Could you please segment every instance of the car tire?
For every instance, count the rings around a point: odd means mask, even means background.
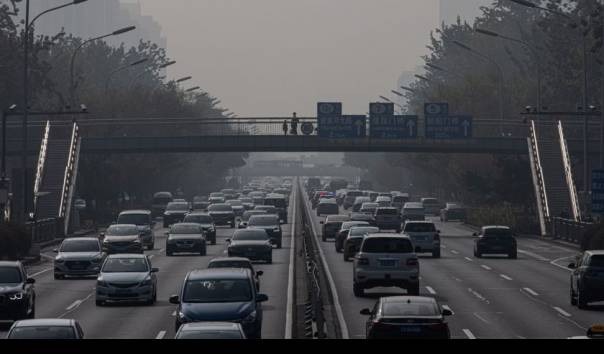
[[[217,241],[216,240],[216,235],[214,235],[214,236],[211,243],[212,245],[216,245]]]
[[[570,288],[570,302],[571,306],[576,306],[577,304],[577,300],[575,295],[572,289],[572,285]]]
[[[268,264],[272,264],[273,260],[272,262],[272,256],[266,260],[267,265]]]
[[[231,222],[230,224],[230,228],[235,228],[235,222]]]
[[[169,228],[169,224],[165,222],[163,224],[163,228]]]
[[[166,256],[172,256],[173,254],[173,252],[171,251],[167,251],[166,249]]]
[[[474,255],[476,258],[480,258],[482,257],[482,253],[481,253],[477,251],[475,251]]]
[[[25,316],[29,319],[35,319],[35,297],[34,299],[34,305],[33,303],[32,308],[29,314],[28,314]]]
[[[150,250],[148,251],[154,250],[155,246],[154,248],[154,242],[146,248],[148,249],[146,250]]]
[[[585,309],[588,307],[588,303],[586,298],[584,297],[586,296],[582,296],[582,292],[580,288],[579,287],[577,294],[577,305],[579,309]]]
[[[440,249],[432,252],[432,257],[435,258],[441,258],[441,254]]]
[[[282,248],[282,241],[279,241],[277,244],[277,248],[280,249]]]
[[[353,283],[353,292],[355,297],[364,297],[365,293],[364,292],[364,288],[360,285],[356,283]]]
[[[95,305],[101,307],[102,305],[103,307],[105,303],[104,302],[104,301],[96,300],[95,303]]]
[[[397,228],[396,231],[396,233],[401,233],[402,229],[401,228]]]
[[[65,279],[64,275],[59,275],[61,274],[54,273],[54,279],[57,280],[61,280]]]
[[[407,287],[407,289],[408,295],[415,296],[419,296],[420,294],[420,289],[419,284],[416,285],[411,287]]]
[[[516,252],[515,250],[511,252],[508,256],[509,259],[517,259],[517,250]]]

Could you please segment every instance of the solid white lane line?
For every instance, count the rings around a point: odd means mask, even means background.
[[[527,287],[523,288],[523,290],[530,294],[534,296],[538,296],[539,294],[533,290],[529,288],[525,288]]]
[[[471,288],[468,288],[468,291],[474,295],[474,296],[483,301],[487,301],[486,298],[476,291]]]
[[[459,252],[455,250],[451,250],[451,253],[455,254],[459,254]]]
[[[504,274],[500,274],[500,277],[506,280],[510,281],[514,280],[512,278]]]
[[[171,314],[174,318],[176,315],[176,311],[173,311],[173,313]]]
[[[75,301],[65,309],[68,311],[70,311],[81,304],[82,302],[82,300],[77,300]]]
[[[440,247],[443,249],[447,248],[446,247],[446,245],[441,245]]]
[[[469,340],[470,339],[476,339],[476,338],[473,334],[469,329],[464,329],[462,330]]]
[[[454,311],[447,305],[442,305],[441,307],[444,309],[451,311],[452,314],[454,314]]]
[[[296,223],[296,212],[298,207],[297,202],[297,197],[299,192],[299,184],[296,178],[296,190],[293,197],[293,211],[291,228],[291,232],[289,268],[287,298],[285,333],[285,339],[292,339],[293,335],[293,312],[294,290],[294,267],[295,259],[294,259]]]
[[[436,291],[431,287],[429,286],[424,287],[427,289],[430,294],[435,295],[436,295]]]
[[[46,269],[45,269],[39,272],[33,274],[29,276],[29,277],[33,278],[44,273],[49,271],[53,269],[54,268],[48,268]]]
[[[566,317],[570,317],[573,316],[569,313],[565,311],[559,307],[553,307],[554,309],[555,310],[561,314],[562,315]]]
[[[470,262],[474,262],[473,261],[472,259],[468,257],[464,257],[464,259]]]
[[[474,316],[480,320],[485,323],[490,324],[490,322],[481,316],[477,313],[476,312],[472,314],[474,315]]]
[[[568,257],[564,257],[556,259],[549,263],[561,269],[563,269],[569,272],[571,272],[573,271],[566,266],[556,264],[560,261],[567,259],[573,259],[576,257],[574,256],[566,256]]]
[[[486,265],[481,265],[482,269],[483,267],[484,269],[489,271],[493,269]]]
[[[156,337],[155,339],[163,339],[166,334],[166,331],[160,331]]]
[[[550,261],[550,259],[544,257],[529,251],[518,249],[518,253],[524,254],[526,255],[534,258],[541,261]]]

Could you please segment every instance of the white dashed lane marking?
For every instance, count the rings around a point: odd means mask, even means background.
[[[561,314],[562,315],[566,317],[571,317],[571,314],[565,311],[559,307],[553,307],[554,309],[555,310]]]
[[[436,293],[436,292],[432,287],[428,286],[426,286],[426,288],[430,294],[435,295]]]
[[[500,277],[506,280],[510,281],[514,280],[512,278],[504,274],[500,274]]]
[[[156,337],[155,339],[163,339],[166,334],[166,331],[160,331]]]
[[[492,270],[493,269],[488,266],[486,265],[481,265],[482,268],[488,271]]]
[[[534,296],[538,296],[539,294],[533,290],[529,288],[523,288],[523,290],[530,294]]]
[[[473,334],[469,329],[464,329],[462,330],[469,340],[470,339],[476,339],[476,338]]]

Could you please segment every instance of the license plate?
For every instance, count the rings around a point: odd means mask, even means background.
[[[131,292],[131,290],[129,289],[116,289],[116,294],[130,294]]]
[[[421,332],[421,328],[417,326],[401,326],[400,329],[401,333],[419,333]]]
[[[395,260],[380,260],[380,266],[385,267],[395,267],[397,263],[397,261]]]

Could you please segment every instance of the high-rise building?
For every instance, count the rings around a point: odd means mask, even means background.
[[[439,10],[440,14],[440,23],[451,24],[456,22],[458,17],[463,21],[466,21],[471,24],[474,22],[475,18],[481,15],[481,7],[491,5],[495,0],[439,0],[440,2]]]

